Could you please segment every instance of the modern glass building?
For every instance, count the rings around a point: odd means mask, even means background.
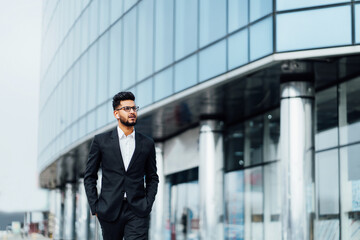
[[[112,96],[122,90],[133,91],[140,109],[137,130],[153,137],[157,145],[157,160],[160,179],[159,190],[151,218],[150,238],[158,240],[165,239],[246,239],[313,239],[318,240],[341,239],[360,239],[360,1],[343,0],[106,0],[43,1],[43,36],[40,102],[39,157],[40,185],[50,190],[50,225],[54,239],[101,239],[100,229],[94,217],[90,216],[83,185],[83,176],[90,143],[95,134],[110,130],[116,126],[111,104]]]

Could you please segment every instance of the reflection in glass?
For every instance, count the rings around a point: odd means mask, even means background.
[[[198,24],[198,1],[188,0],[187,1],[183,0],[175,0],[176,13],[175,14],[175,56],[176,60],[177,60],[189,54],[197,49]]]
[[[337,91],[337,87],[332,87],[334,88],[327,89],[323,91],[316,93],[315,100],[316,125],[315,146],[315,150],[320,150],[336,146],[338,145],[338,118]]]
[[[137,79],[138,81],[142,80],[151,74],[153,70],[153,24],[154,20],[153,13],[154,13],[153,9],[154,3],[153,5],[153,0],[148,0],[142,1],[138,4],[138,31],[137,62]]]
[[[242,124],[238,124],[236,125],[228,128],[227,133],[225,139],[226,153],[225,151],[226,156],[225,161],[225,171],[229,171],[241,169],[243,168],[245,163],[244,156],[244,125]]]
[[[154,3],[156,3],[155,10],[156,13],[155,20],[155,71],[157,71],[169,64],[173,61],[173,24],[174,20],[173,15],[174,1],[164,0],[158,0]]]
[[[321,47],[345,45],[351,44],[351,10],[350,6],[343,6],[339,7],[335,7],[320,9],[288,13],[282,14],[278,14],[276,19],[277,27],[277,37],[276,47],[277,51],[285,51],[305,49]],[[330,26],[332,30],[328,30]]]
[[[220,42],[207,48],[200,52],[199,57],[200,61],[199,66],[199,75],[200,81],[203,81],[220,74],[226,71],[226,41],[224,40]]]
[[[194,55],[190,57],[175,65],[175,92],[177,92],[196,84],[197,82],[197,55]]]
[[[244,150],[244,154],[245,166],[249,166],[259,164],[263,161],[263,119],[260,115],[260,117],[255,118],[246,122],[245,125],[245,133]]]
[[[185,239],[199,240],[199,186],[198,181],[189,182],[176,185],[171,187],[171,210],[171,221],[173,226],[172,235],[176,237],[177,240],[187,240]]]
[[[233,35],[228,38],[228,61],[229,69],[232,69],[248,63],[249,59],[248,52],[248,29],[245,29]]]
[[[200,27],[199,25],[200,31],[200,48],[220,38],[226,34],[226,1],[220,0],[200,0]]]
[[[264,223],[263,225],[264,217],[264,199],[263,178],[262,167],[257,167],[255,168],[247,169],[243,172],[245,172],[245,209],[244,213],[245,225],[245,239],[263,239],[264,233]]]
[[[270,112],[266,114],[264,114],[264,132],[263,136],[264,146],[263,145],[264,151],[264,162],[271,161],[279,160],[281,152],[280,151],[280,111],[281,110],[277,109],[275,110]]]
[[[250,60],[252,61],[267,55],[273,52],[273,34],[272,17],[269,17],[255,24],[250,27]]]
[[[360,140],[360,107],[359,109],[360,103],[360,77],[342,84],[339,87],[339,114],[340,136],[340,144],[345,144],[355,142]]]
[[[315,226],[315,240],[339,239],[339,192],[339,172],[338,149],[322,152],[316,154],[316,161],[315,165],[316,173],[316,195],[318,210],[316,211]]]
[[[224,223],[225,231],[225,240],[240,240],[244,239],[244,191],[244,185],[245,187],[244,178],[244,171],[236,171],[234,172],[230,172],[225,175],[225,185],[224,190],[225,194],[224,198],[225,204],[225,225]]]
[[[234,31],[248,24],[248,0],[229,0],[228,3],[228,31],[229,33]]]
[[[360,219],[359,215],[360,209],[360,163],[359,159],[360,153],[360,145],[359,144],[346,147],[340,148],[340,167],[341,201],[341,239],[347,239],[351,240],[360,239]]]

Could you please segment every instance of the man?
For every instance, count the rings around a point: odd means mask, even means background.
[[[113,97],[113,103],[114,115],[118,122],[117,128],[111,131],[101,134],[95,136],[92,142],[86,167],[84,179],[85,189],[92,214],[98,217],[102,229],[104,240],[122,240],[123,236],[127,240],[137,240],[148,239],[149,220],[149,216],[157,191],[159,179],[157,173],[155,154],[155,147],[152,139],[136,131],[134,127],[137,121],[137,114],[138,108],[135,104],[135,96],[130,92],[120,92]],[[97,194],[97,173],[101,164],[102,170],[102,183],[100,195]]]

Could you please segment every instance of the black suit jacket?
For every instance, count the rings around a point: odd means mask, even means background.
[[[120,148],[117,127],[114,130],[101,134],[95,136],[92,142],[85,171],[84,184],[88,200],[92,214],[97,213],[98,217],[107,221],[114,221],[118,216],[123,203],[124,193],[126,192],[129,205],[134,214],[140,217],[148,216],[151,210],[157,190],[159,179],[157,173],[154,141],[150,138],[136,131],[135,134],[135,148],[134,153],[130,161],[127,171],[125,169]],[[102,183],[100,196],[98,196],[96,186],[97,178],[97,174],[100,164],[102,169]],[[143,184],[145,179],[146,187]]]

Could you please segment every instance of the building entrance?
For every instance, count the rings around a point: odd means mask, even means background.
[[[199,185],[197,180],[193,181],[179,184],[171,186],[171,240],[195,240],[199,239]]]

